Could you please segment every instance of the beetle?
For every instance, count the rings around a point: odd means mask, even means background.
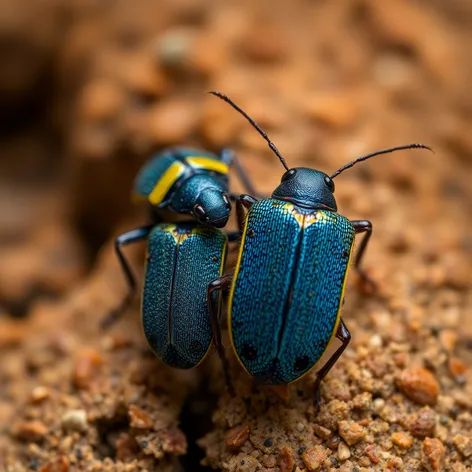
[[[152,224],[133,229],[117,237],[115,241],[115,250],[129,289],[122,303],[103,320],[102,327],[108,326],[117,319],[134,297],[137,285],[131,266],[123,252],[123,246],[147,240],[146,266],[142,299],[142,319],[144,332],[151,348],[169,366],[185,369],[195,366],[202,361],[209,349],[212,339],[212,328],[207,306],[207,287],[211,281],[222,274],[228,243],[237,239],[239,232],[225,233],[216,228],[226,224],[231,208],[227,174],[230,163],[236,163],[236,169],[246,188],[253,188],[249,179],[231,151],[225,150],[218,156],[207,152],[184,148],[174,148],[154,156],[143,168],[136,178],[135,192],[150,203]],[[169,209],[174,212],[195,215],[195,220],[175,223],[162,222],[162,216],[159,212],[164,209]],[[220,300],[215,293],[215,303],[219,304]]]
[[[334,178],[357,163],[378,155],[404,149],[420,148],[431,149],[423,144],[412,144],[378,151],[359,158],[343,166],[330,176],[319,170],[302,167],[289,169],[282,155],[257,123],[228,97],[218,92],[209,92],[228,103],[246,118],[267,142],[286,170],[271,197],[258,200],[251,195],[241,195],[236,202],[242,237],[235,273],[222,276],[211,283],[208,289],[209,314],[216,320],[218,316],[218,307],[214,300],[214,292],[230,289],[228,312],[228,329],[232,345],[239,361],[246,371],[259,382],[278,385],[291,383],[305,375],[314,367],[334,338],[338,338],[342,343],[318,372],[315,382],[315,395],[318,406],[320,401],[319,385],[350,342],[350,333],[340,315],[343,303],[349,265],[352,260],[364,283],[372,283],[360,265],[372,232],[372,223],[364,220],[351,221],[337,212]],[[353,257],[354,235],[364,233],[357,254]],[[220,335],[213,333],[219,356],[225,358]]]
[[[223,149],[218,156],[212,153],[190,148],[177,147],[167,149],[155,155],[142,167],[135,180],[134,193],[136,199],[146,199],[153,210],[169,209],[173,212],[181,214],[191,214],[202,224],[220,228],[224,227],[228,220],[232,206],[230,200],[233,196],[229,192],[228,174],[230,166],[234,164],[235,169],[247,191],[254,192],[253,186],[233,152],[228,149]]]

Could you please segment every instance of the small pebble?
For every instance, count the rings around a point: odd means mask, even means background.
[[[226,432],[225,438],[225,442],[228,447],[237,449],[243,446],[246,441],[249,437],[250,429],[248,424],[243,424],[232,428]]]
[[[296,427],[298,432],[303,432],[305,428],[306,427],[302,424],[304,423],[297,423]]]
[[[455,357],[450,357],[448,363],[448,367],[451,377],[456,381],[461,384],[466,382],[466,378],[465,374],[466,374],[468,368],[467,364],[466,364],[459,359]]]
[[[374,335],[370,337],[369,342],[370,347],[374,348],[378,348],[382,347],[383,343],[381,336],[378,334],[374,334]]]
[[[19,423],[13,427],[13,435],[19,439],[29,441],[39,441],[47,434],[48,430],[45,424],[40,421],[24,421]]]
[[[391,435],[391,438],[392,442],[402,448],[407,449],[412,445],[413,441],[413,437],[407,432],[396,432]]]
[[[407,417],[406,421],[408,429],[413,436],[421,438],[428,437],[433,437],[435,432],[436,426],[436,414],[430,408],[424,408],[418,412],[412,414]]]
[[[385,404],[385,400],[382,398],[375,398],[377,399],[373,400],[372,405],[373,409],[377,412],[379,412],[384,408]]]
[[[445,447],[439,439],[433,438],[426,438],[423,442],[423,446],[422,463],[427,470],[436,472],[443,470],[445,455]]]
[[[472,456],[472,440],[471,438],[460,434],[453,437],[453,441],[454,445],[459,452],[466,458],[468,458]]]
[[[63,415],[61,419],[61,423],[64,429],[72,431],[82,432],[86,431],[88,423],[86,410],[79,409],[77,410],[69,410]]]
[[[355,422],[351,421],[340,421],[338,425],[339,431],[340,436],[344,439],[346,443],[350,446],[358,442],[366,436],[366,430],[362,426]]]
[[[313,427],[313,429],[316,435],[322,439],[326,440],[327,439],[331,436],[331,431],[328,429],[320,425],[316,424],[314,424]]]
[[[271,447],[273,445],[273,441],[272,438],[266,438],[263,443],[265,447]]]
[[[295,463],[294,455],[292,449],[288,447],[284,447],[280,452],[279,459],[279,464],[280,472],[292,472],[294,467]]]
[[[32,403],[36,403],[34,404],[40,403],[50,397],[50,391],[47,387],[41,386],[36,386],[32,391],[31,395],[31,399]]]
[[[339,444],[337,452],[338,458],[340,461],[344,461],[350,458],[351,454],[349,447],[343,442],[341,441]]]
[[[400,388],[407,397],[413,401],[421,405],[435,405],[436,403],[439,391],[439,385],[437,379],[429,370],[422,368],[410,368],[404,370],[401,375],[400,382]]]
[[[128,411],[129,416],[130,420],[130,426],[135,428],[140,429],[148,430],[153,428],[154,422],[148,413],[134,405],[130,405]]]
[[[91,350],[85,350],[79,353],[75,361],[73,376],[73,380],[76,387],[80,389],[87,389],[98,367],[102,362],[102,357],[98,351],[90,349]]]
[[[327,450],[323,447],[319,445],[312,447],[305,451],[302,455],[302,459],[309,471],[315,471],[319,469],[324,461],[328,456]]]
[[[39,472],[68,472],[70,463],[68,458],[64,455],[62,455],[58,457],[49,462],[45,465],[39,469]]]

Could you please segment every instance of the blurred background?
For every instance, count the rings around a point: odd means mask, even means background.
[[[266,130],[291,166],[311,166],[330,173],[346,162],[370,151],[420,141],[434,148],[435,152],[415,151],[380,156],[347,172],[335,182],[339,211],[352,219],[371,219],[375,235],[365,264],[387,294],[395,284],[447,284],[460,294],[437,304],[453,304],[455,309],[422,318],[420,322],[461,331],[463,338],[472,339],[470,283],[472,240],[471,206],[472,188],[472,95],[469,87],[472,76],[472,4],[464,0],[297,0],[293,1],[137,0],[2,0],[0,22],[0,352],[4,360],[0,377],[4,385],[28,370],[23,364],[5,368],[7,360],[35,351],[38,345],[29,341],[31,333],[50,333],[61,326],[74,352],[86,336],[98,336],[95,321],[118,301],[125,288],[111,250],[111,239],[122,230],[145,221],[146,212],[130,203],[132,181],[141,164],[153,153],[173,144],[193,145],[215,151],[226,145],[234,148],[262,194],[273,191],[284,169],[259,135],[227,105],[204,92],[215,89],[231,96]],[[1,397],[0,420],[9,421],[16,395],[25,385],[10,383],[8,395]],[[436,302],[424,301],[425,314]],[[234,191],[242,190],[234,178]]]

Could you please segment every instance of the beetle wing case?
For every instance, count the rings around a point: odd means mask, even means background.
[[[308,372],[320,358],[337,328],[345,283],[355,235],[353,227],[346,218],[334,212],[323,210],[305,210],[292,204],[273,199],[266,199],[255,202],[248,213],[238,262],[231,292],[229,328],[238,357],[248,372],[256,378],[267,383],[280,384],[291,382]]]
[[[202,361],[209,349],[212,340],[210,320],[207,304],[207,288],[210,282],[222,274],[227,246],[227,236],[222,232],[214,228],[180,223],[182,224],[158,224],[152,230],[148,239],[148,257],[142,301],[142,318],[145,335],[153,351],[170,366],[185,369],[193,367]]]

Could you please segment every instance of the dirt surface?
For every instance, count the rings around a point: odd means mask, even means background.
[[[244,2],[189,1],[48,2],[24,0],[10,3],[1,20],[0,135],[0,471],[133,471],[202,470],[198,464],[228,471],[464,471],[472,469],[472,297],[471,140],[472,8],[462,1],[361,0]],[[355,157],[381,148],[421,141],[434,148],[435,154],[418,150],[375,158],[336,178],[336,196],[340,212],[351,219],[371,219],[375,232],[364,264],[378,286],[376,294],[364,294],[352,272],[342,315],[352,334],[352,342],[323,384],[321,411],[314,409],[314,373],[283,390],[256,386],[231,356],[236,397],[225,394],[219,363],[213,352],[199,368],[186,372],[169,369],[152,356],[140,328],[138,303],[107,333],[98,329],[101,318],[120,302],[126,288],[112,251],[112,236],[146,220],[144,208],[132,206],[129,196],[135,172],[151,153],[171,144],[194,145],[213,150],[232,145],[263,195],[272,192],[284,170],[258,134],[227,105],[203,92],[214,89],[229,94],[265,128],[291,166],[311,166],[329,173]],[[142,272],[142,250],[129,248],[138,273]],[[233,180],[234,192],[242,190],[237,180]]]

